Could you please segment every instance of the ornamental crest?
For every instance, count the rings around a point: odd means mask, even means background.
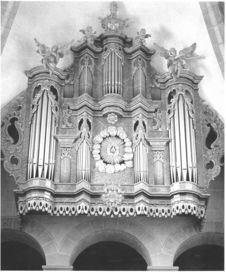
[[[107,183],[105,187],[103,197],[102,195],[103,200],[108,207],[112,208],[117,206],[120,205],[123,199],[123,197],[121,189],[119,185],[120,184],[117,184],[110,182],[111,183]]]
[[[94,140],[93,152],[93,156],[96,161],[96,166],[100,173],[101,172],[112,173],[124,171],[128,166],[129,168],[133,167],[133,163],[132,158],[133,160],[132,142],[130,141],[122,127],[117,128],[113,126],[111,126],[106,129],[100,132],[100,134],[95,137]]]

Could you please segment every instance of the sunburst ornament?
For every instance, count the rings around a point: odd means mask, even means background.
[[[101,172],[112,173],[119,172],[124,170],[128,167],[133,167],[133,159],[132,142],[130,141],[122,127],[117,128],[112,126],[100,132],[100,134],[94,137],[93,156],[96,161],[96,166],[100,173]]]

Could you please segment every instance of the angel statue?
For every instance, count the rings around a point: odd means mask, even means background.
[[[203,56],[198,56],[200,55],[195,54],[196,47],[196,43],[194,43],[189,47],[184,48],[184,49],[179,51],[179,55],[174,47],[168,50],[164,48],[159,46],[158,44],[154,43],[154,45],[158,50],[160,52],[160,56],[164,57],[167,61],[167,66],[169,70],[170,75],[173,77],[174,81],[179,77],[182,69],[184,69],[189,70],[188,66],[187,61],[204,58]]]
[[[94,41],[96,37],[96,32],[93,32],[93,30],[91,26],[87,26],[86,29],[81,29],[80,32],[82,32],[84,34],[83,41],[88,43],[89,44],[94,44]]]
[[[150,37],[151,37],[151,35],[146,33],[146,30],[144,28],[140,28],[142,29],[138,32],[137,31],[137,36],[135,38],[135,44],[140,45],[145,45],[146,43],[146,39]]]
[[[42,57],[42,61],[41,61],[43,65],[49,72],[51,74],[58,63],[60,59],[64,57],[64,52],[65,54],[66,49],[70,47],[74,41],[74,40],[66,44],[59,46],[61,45],[55,45],[50,48],[44,44],[41,44],[35,37],[34,39],[37,46],[37,53],[39,53]]]

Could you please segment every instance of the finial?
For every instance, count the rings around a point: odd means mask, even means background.
[[[127,24],[128,19],[122,19],[117,16],[118,11],[118,7],[117,2],[114,1],[110,3],[110,15],[109,15],[104,18],[99,18],[101,21],[102,28],[104,29],[106,33],[115,33],[122,34],[125,27],[128,27],[128,22]]]
[[[110,10],[112,17],[117,17],[118,7],[117,3],[118,2],[114,1],[110,3]]]

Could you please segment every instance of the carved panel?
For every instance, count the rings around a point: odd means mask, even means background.
[[[203,101],[203,107],[202,105],[203,113],[203,117],[202,124],[204,135],[204,141],[203,139],[204,147],[204,163],[206,171],[207,183],[209,184],[211,180],[214,180],[219,174],[221,170],[221,166],[223,165],[222,159],[224,155],[224,127],[223,123],[220,119],[217,114],[207,103]],[[207,141],[208,135],[210,136],[210,142]],[[211,131],[214,133],[211,135]]]
[[[1,147],[3,152],[4,158],[4,167],[9,174],[13,176],[16,181],[24,180],[24,174],[22,173],[24,165],[23,164],[23,152],[22,154],[23,146],[23,142],[25,115],[25,98],[24,94],[15,99],[12,104],[8,105],[6,114],[3,114],[2,118],[1,127]]]

